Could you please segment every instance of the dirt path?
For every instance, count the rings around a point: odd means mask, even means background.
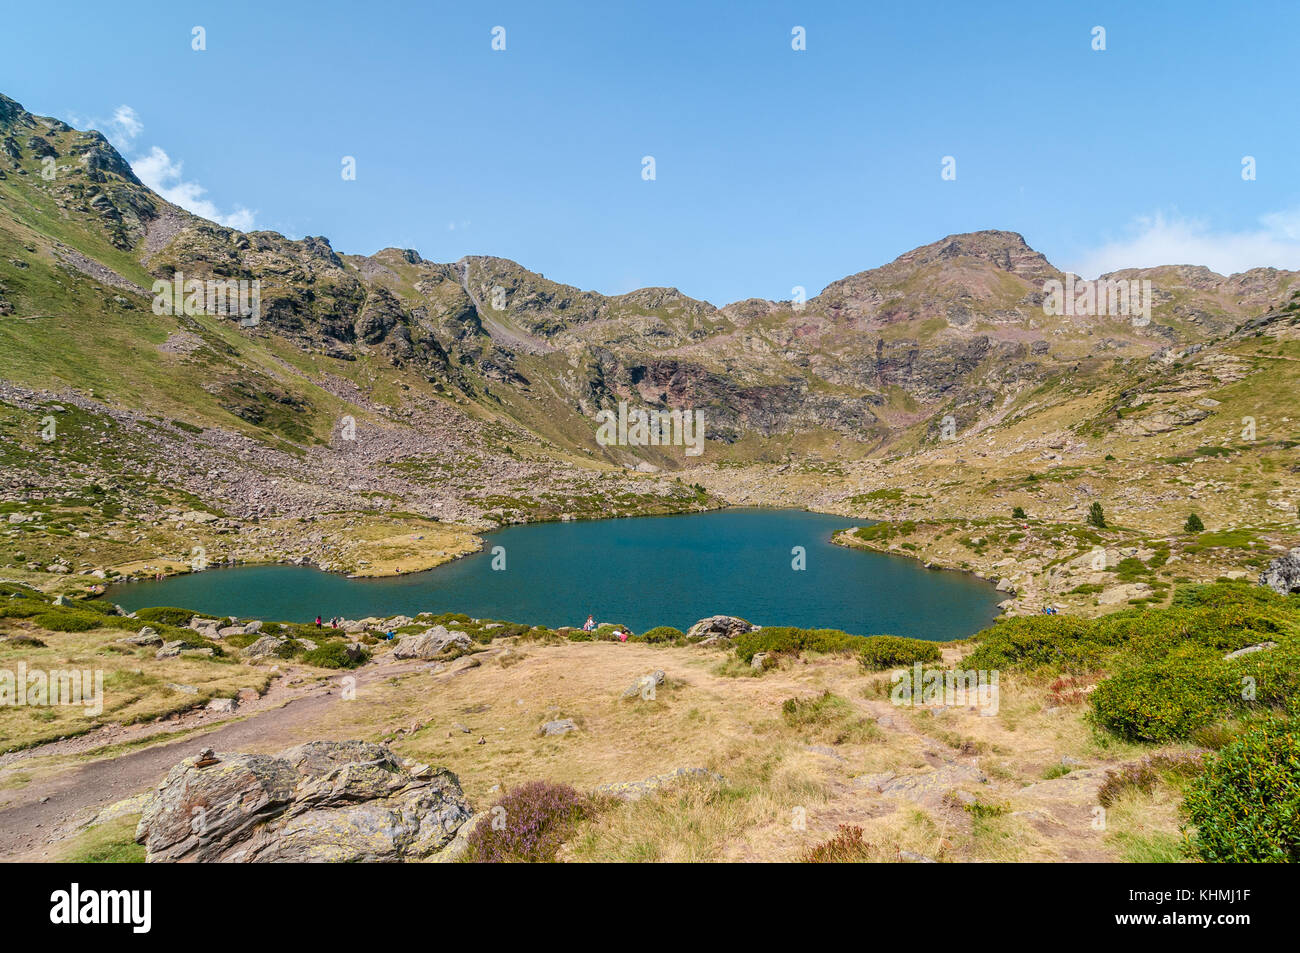
[[[0,807],[0,861],[48,859],[53,847],[105,807],[154,787],[177,762],[206,746],[219,750],[260,751],[278,750],[313,738],[319,718],[341,698],[338,678],[324,683],[305,684],[280,705],[216,724],[212,730],[203,730],[202,714],[196,712],[196,733],[124,754],[102,758],[32,782],[2,795],[10,806]],[[357,685],[402,674],[430,664],[418,661],[377,666],[356,672]],[[55,744],[31,750],[29,757],[64,753]],[[188,726],[185,719],[167,725],[169,730],[183,730]]]

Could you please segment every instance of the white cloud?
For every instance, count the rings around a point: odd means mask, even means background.
[[[254,226],[255,212],[241,206],[228,214],[221,213],[216,205],[204,196],[206,189],[196,182],[183,179],[183,163],[179,161],[174,162],[162,148],[153,145],[148,154],[132,160],[131,165],[137,176],[148,186],[167,200],[195,214],[231,228],[246,231]]]
[[[1131,227],[1129,237],[1108,243],[1083,254],[1068,270],[1088,279],[1125,268],[1140,268],[1164,265],[1203,265],[1220,274],[1228,275],[1259,267],[1300,269],[1300,208],[1261,216],[1256,227],[1238,231],[1215,230],[1203,220],[1167,217],[1162,213],[1138,218]]]
[[[246,231],[254,227],[256,213],[239,205],[231,213],[222,213],[210,199],[204,198],[206,189],[198,183],[183,179],[183,162],[172,160],[164,150],[157,146],[152,146],[148,153],[129,160],[133,170],[144,183],[167,200],[195,214],[231,228]],[[144,124],[139,115],[130,105],[122,104],[116,108],[111,119],[72,120],[78,127],[101,126],[107,138],[124,154],[144,131]]]
[[[143,124],[138,115],[132,107],[124,104],[116,109],[112,118],[107,124],[110,131],[109,136],[130,144],[143,130]]]

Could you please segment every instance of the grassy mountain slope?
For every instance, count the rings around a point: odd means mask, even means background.
[[[0,97],[0,425],[6,433],[2,503],[16,515],[0,555],[11,567],[67,566],[74,571],[179,567],[194,543],[233,559],[303,558],[351,571],[377,571],[351,538],[405,539],[385,566],[430,566],[473,545],[472,530],[515,520],[688,510],[727,501],[807,504],[861,518],[1005,518],[1016,504],[1040,520],[1074,522],[1095,497],[1136,533],[1158,533],[1198,507],[1212,529],[1261,526],[1274,546],[1294,527],[1297,435],[1286,410],[1296,376],[1295,273],[1261,268],[1227,278],[1187,265],[1115,273],[1154,284],[1152,321],[1044,314],[1044,283],[1066,277],[1013,232],[956,234],[834,283],[805,303],[744,300],[720,308],[662,287],[612,297],[558,283],[500,257],[435,264],[406,248],[340,255],[325,238],[236,231],[193,216],[147,189],[100,133],[78,131]],[[596,443],[594,414],[617,404],[703,412],[708,446],[698,459],[675,447],[603,447]],[[155,314],[153,282],[184,277],[259,282],[261,319],[254,327],[215,314]],[[75,528],[47,512],[54,500],[92,501]],[[108,557],[77,534],[107,527],[139,543],[113,542]],[[196,510],[217,518],[168,534],[157,530]]]

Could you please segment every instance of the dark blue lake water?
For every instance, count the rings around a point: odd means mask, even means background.
[[[916,561],[831,545],[832,532],[854,524],[850,519],[793,510],[733,509],[707,514],[522,525],[485,535],[485,551],[426,572],[395,578],[355,580],[302,567],[262,566],[220,569],[111,588],[105,597],[129,609],[170,604],[211,613],[287,621],[309,621],[316,616],[345,618],[455,611],[475,616],[551,626],[580,625],[590,612],[599,621],[622,623],[639,632],[661,624],[683,629],[708,614],[737,615],[759,624],[836,628],[859,635],[885,633],[935,640],[966,637],[993,621],[1001,594],[971,575],[926,570]],[[504,547],[505,570],[493,570],[493,548]],[[794,547],[803,547],[806,569],[794,569]]]

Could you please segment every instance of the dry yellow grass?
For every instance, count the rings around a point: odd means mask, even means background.
[[[877,686],[889,676],[867,674],[852,660],[829,656],[791,660],[757,678],[727,677],[720,653],[706,649],[562,642],[545,645],[522,642],[502,658],[500,644],[479,656],[481,664],[453,672],[418,671],[369,685],[350,703],[336,705],[316,727],[319,737],[387,739],[400,754],[448,766],[457,773],[475,808],[484,809],[509,787],[540,778],[590,791],[607,784],[645,779],[684,768],[705,768],[726,780],[682,779],[634,802],[612,801],[568,843],[562,858],[577,861],[797,860],[845,823],[862,827],[873,860],[897,860],[909,852],[941,860],[1114,860],[1123,848],[1092,825],[1096,791],[1106,770],[1138,755],[1129,745],[1099,746],[1079,707],[1050,709],[1047,686],[1029,681],[1005,681],[997,717],[955,707],[939,713],[895,707]],[[794,725],[781,714],[785,699],[813,699],[828,690],[845,703],[806,724]],[[863,781],[885,773],[927,780],[919,794],[879,793]],[[668,674],[653,700],[621,698],[622,690],[656,668]],[[541,723],[569,717],[580,727],[561,737],[540,735]],[[963,791],[995,809],[982,816],[963,808],[953,792]],[[1043,777],[1064,755],[1081,762],[1063,780]],[[1157,824],[1165,834],[1177,827],[1167,816]]]
[[[100,629],[76,633],[48,632],[22,620],[5,620],[3,633],[27,636],[44,642],[44,648],[16,641],[0,641],[0,669],[16,677],[22,671],[48,673],[56,671],[90,673],[83,694],[92,696],[95,680],[102,675],[102,711],[94,712],[95,705],[30,704],[0,706],[0,750],[22,748],[52,739],[80,734],[104,723],[127,724],[152,720],[199,705],[214,697],[232,697],[242,689],[264,691],[269,679],[268,669],[243,665],[228,659],[214,659],[189,655],[161,660],[155,658],[156,649],[130,646],[118,641],[131,633],[115,629]]]

